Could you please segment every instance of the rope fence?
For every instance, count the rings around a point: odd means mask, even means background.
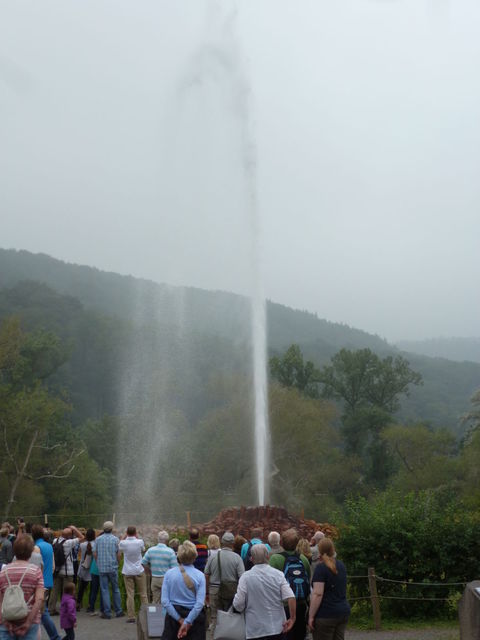
[[[468,582],[430,582],[426,581],[422,582],[392,579],[377,575],[373,567],[369,567],[368,571],[368,575],[358,575],[348,576],[348,580],[368,580],[368,587],[369,595],[348,597],[349,602],[353,602],[371,600],[372,610],[375,628],[377,630],[381,630],[381,620],[380,603],[382,600],[409,601],[418,601],[445,603],[449,601],[451,597],[410,596],[406,595],[391,595],[379,593],[377,587],[383,584],[401,585],[404,590],[407,587],[422,587],[428,589],[432,587],[437,588],[465,587]]]

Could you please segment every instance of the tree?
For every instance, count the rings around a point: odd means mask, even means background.
[[[272,357],[270,360],[270,372],[273,378],[277,380],[282,386],[294,388],[298,389],[303,395],[314,398],[319,397],[318,387],[319,375],[319,371],[311,361],[304,361],[303,355],[298,345],[292,344],[282,357]]]
[[[342,349],[332,358],[332,364],[324,367],[320,374],[320,381],[323,386],[323,396],[329,398],[335,398],[343,401],[347,412],[353,412],[360,406],[374,406],[391,414],[398,410],[400,405],[399,398],[403,394],[408,395],[411,383],[417,385],[422,383],[422,376],[411,369],[407,360],[400,356],[395,357],[387,356],[382,360],[369,349],[353,351]]]
[[[46,480],[69,477],[75,466],[75,459],[83,450],[74,447],[66,417],[69,408],[64,399],[55,396],[49,391],[46,380],[64,360],[60,342],[53,334],[42,332],[28,334],[23,332],[18,318],[9,318],[0,328],[0,434],[2,445],[0,452],[0,472],[4,479],[2,492],[5,503],[4,514],[8,516],[24,483],[29,482],[37,483]]]
[[[385,486],[388,479],[394,468],[394,463],[385,442],[381,437],[383,430],[393,422],[392,414],[400,408],[400,395],[408,395],[410,384],[420,384],[422,380],[420,374],[410,369],[409,362],[400,356],[380,358],[369,349],[353,351],[342,349],[333,357],[330,365],[324,366],[319,376],[324,397],[339,400],[343,403],[342,428],[346,451],[351,454],[355,453],[363,459],[365,477],[377,486]]]

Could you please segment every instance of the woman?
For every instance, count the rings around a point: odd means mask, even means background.
[[[336,558],[335,548],[332,539],[324,538],[318,543],[319,555],[319,563],[315,570],[313,578],[313,589],[311,595],[308,624],[313,633],[314,640],[343,640],[350,612],[350,606],[346,598],[347,575],[345,565]]]
[[[184,637],[188,634],[190,640],[205,640],[206,635],[204,607],[206,592],[206,583],[204,574],[193,566],[197,553],[195,545],[189,541],[185,541],[178,549],[177,558],[179,566],[168,570],[165,574],[162,589],[161,602],[166,611],[165,626],[162,640],[176,640]]]
[[[38,634],[44,595],[43,573],[39,567],[29,562],[34,548],[34,542],[30,535],[25,534],[15,541],[13,549],[16,558],[11,564],[4,566],[0,574],[0,640],[36,640]],[[28,615],[22,620],[16,622],[2,619],[2,606],[6,590],[11,585],[20,585],[23,592],[25,601],[28,607]]]
[[[234,542],[233,549],[236,554],[241,555],[241,550],[243,546],[246,542],[248,542],[246,538],[241,535],[236,535],[234,539]]]
[[[210,535],[209,535],[207,540],[208,556],[213,556],[217,553],[220,548],[220,540],[217,534],[212,534]]]
[[[312,554],[310,546],[310,542],[306,539],[301,537],[297,544],[296,548],[296,552],[301,555],[302,554],[306,557],[310,565],[311,565],[312,561]]]
[[[78,570],[78,582],[77,605],[77,610],[81,610],[84,593],[89,584],[91,584],[92,578],[90,569],[93,558],[93,549],[92,544],[95,539],[95,531],[92,529],[87,529],[85,536],[85,540],[80,544],[78,556],[79,567]]]

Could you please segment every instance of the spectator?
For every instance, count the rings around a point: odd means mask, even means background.
[[[75,583],[67,583],[65,586],[63,595],[61,600],[60,613],[60,623],[61,627],[65,632],[64,640],[74,640],[75,636],[74,629],[77,620],[76,615],[75,588]]]
[[[44,540],[44,527],[35,523],[32,527],[32,535],[34,542],[40,550],[43,564],[44,598],[46,605],[41,616],[41,622],[50,640],[60,640],[60,636],[56,627],[50,616],[48,609],[49,594],[53,586],[53,549],[52,545]]]
[[[9,538],[9,528],[3,524],[0,530],[0,570],[3,565],[12,563],[13,558],[13,547],[12,543]]]
[[[245,611],[246,631],[247,640],[255,638],[268,638],[272,640],[280,640],[283,633],[288,633],[295,623],[296,603],[294,595],[283,573],[268,565],[269,551],[265,545],[258,543],[251,547],[252,568],[244,573],[240,578],[237,591],[233,601],[233,608],[238,611]],[[289,620],[286,619],[283,602],[285,599],[288,603],[289,613]]]
[[[110,584],[112,589],[113,603],[116,617],[122,617],[125,615],[122,610],[121,603],[121,597],[118,582],[119,540],[113,533],[113,522],[107,520],[103,526],[103,534],[96,539],[94,547],[94,555],[99,573],[100,588],[103,607],[101,618],[107,619],[111,619],[111,603],[109,586]]]
[[[180,540],[177,538],[173,538],[169,541],[168,545],[171,549],[172,548],[175,553],[175,555],[177,554],[179,545],[180,545]]]
[[[210,534],[212,535],[209,535],[207,540],[208,556],[209,557],[216,554],[220,548],[220,541],[219,537],[215,534]],[[207,561],[208,563],[208,558]]]
[[[315,533],[310,541],[310,545],[311,545],[310,549],[312,558],[311,560],[312,570],[312,576],[316,567],[319,563],[319,559],[318,544],[326,535],[320,530],[315,532]]]
[[[179,566],[169,570],[165,575],[162,593],[162,604],[166,611],[165,626],[162,640],[175,640],[183,638],[188,634],[189,640],[205,640],[206,635],[204,605],[206,593],[206,586],[204,573],[192,566],[197,557],[197,551],[195,546],[191,541],[186,541],[178,548],[178,558]]]
[[[151,576],[152,603],[159,604],[161,600],[162,587],[165,574],[170,569],[177,566],[177,559],[174,551],[167,544],[169,536],[167,531],[163,530],[158,533],[158,544],[148,549],[142,560],[142,564],[147,573]]]
[[[95,610],[95,606],[98,594],[100,593],[100,613],[102,614],[104,611],[102,598],[100,590],[100,580],[98,568],[96,563],[95,556],[93,555],[90,566],[90,570],[91,580],[90,587],[89,602],[87,611],[93,616],[98,614]]]
[[[252,568],[253,564],[251,557],[251,550],[254,545],[259,544],[263,544],[261,537],[263,534],[263,530],[260,528],[254,528],[251,532],[251,537],[250,541],[244,543],[241,549],[241,556],[244,563],[245,569],[248,570]],[[264,546],[266,546],[269,552],[272,550],[268,544]]]
[[[301,554],[303,554],[308,561],[311,566],[312,559],[312,555],[309,541],[308,540],[304,538],[300,538],[298,541],[296,548],[296,552],[300,555]]]
[[[56,608],[58,598],[63,594],[64,586],[69,582],[74,582],[73,550],[78,543],[84,541],[84,536],[75,526],[71,525],[63,530],[62,535],[53,541],[54,559],[54,582],[51,594],[49,600],[49,611],[50,615],[58,615]],[[58,561],[61,556],[63,558],[63,562]]]
[[[80,545],[78,555],[78,577],[77,582],[78,586],[77,599],[77,610],[81,610],[84,595],[86,588],[90,585],[92,580],[91,571],[90,572],[93,556],[93,544],[95,540],[95,531],[90,528],[86,532],[84,541]]]
[[[214,555],[209,557],[205,570],[207,597],[207,602],[210,606],[211,623],[210,626],[213,631],[215,627],[218,609],[226,611],[231,607],[238,583],[239,578],[245,571],[243,563],[239,555],[233,551],[234,537],[231,532],[225,532],[221,541],[221,549]],[[221,591],[221,583],[223,583]]]
[[[236,535],[234,539],[234,543],[233,548],[234,552],[241,556],[241,550],[244,544],[247,543],[247,539],[241,535]]]
[[[347,576],[346,569],[343,563],[335,558],[335,549],[332,539],[324,538],[319,541],[319,552],[320,564],[316,567],[313,579],[313,591],[311,597],[308,624],[313,633],[314,640],[328,640],[334,638],[338,640],[343,640],[350,613],[350,607],[346,598]]]
[[[191,542],[195,545],[197,552],[197,556],[194,563],[195,568],[203,573],[208,559],[208,549],[206,545],[200,542],[199,535],[199,531],[196,527],[189,530],[189,537]]]
[[[145,545],[143,539],[137,538],[136,526],[129,526],[124,537],[120,542],[119,549],[124,556],[124,562],[122,572],[124,580],[126,592],[127,616],[127,622],[133,623],[136,621],[135,614],[135,606],[134,599],[136,587],[142,604],[148,604],[147,592],[146,577],[144,568],[142,564],[142,552],[145,551]]]
[[[42,570],[29,562],[34,546],[33,538],[29,535],[25,535],[14,542],[13,549],[16,560],[4,567],[0,574],[0,611],[1,613],[5,591],[9,585],[20,585],[29,610],[27,617],[17,622],[4,620],[0,612],[0,639],[5,640],[36,640],[38,636],[41,611],[44,599],[44,587]]]
[[[280,544],[281,537],[279,533],[275,531],[271,531],[268,535],[267,541],[270,546],[271,550],[271,555],[281,553],[283,552],[283,548]]]
[[[283,532],[281,540],[284,551],[279,554],[273,554],[270,558],[269,564],[283,573],[289,583],[296,598],[296,618],[295,623],[286,636],[287,640],[304,640],[306,635],[306,618],[308,602],[308,598],[310,591],[310,564],[305,555],[298,553],[296,548],[299,541],[299,535],[295,529],[291,528]]]

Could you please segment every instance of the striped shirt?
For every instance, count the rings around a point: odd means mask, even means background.
[[[39,567],[24,561],[17,560],[8,565],[4,566],[0,574],[0,591],[2,599],[9,584],[7,578],[7,572],[11,585],[18,585],[25,571],[21,586],[27,606],[31,609],[35,599],[35,592],[37,588],[44,588],[43,576],[42,571]],[[41,612],[38,611],[33,621],[33,624],[40,624]],[[0,624],[2,623],[0,610]]]
[[[98,568],[99,574],[106,573],[115,573],[118,569],[118,561],[119,539],[111,533],[102,533],[92,545],[94,553],[96,553],[96,563]]]
[[[153,577],[163,577],[168,570],[177,566],[177,559],[174,551],[164,543],[160,543],[155,546],[149,548],[142,559],[142,564],[149,567]]]

